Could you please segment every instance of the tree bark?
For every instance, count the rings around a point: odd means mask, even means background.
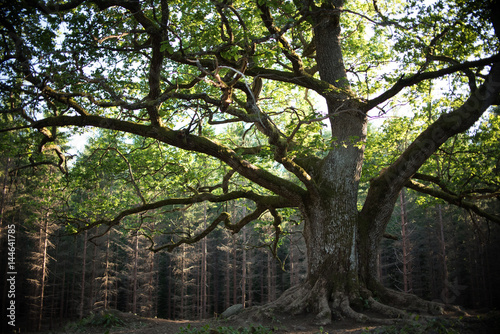
[[[411,292],[411,270],[410,268],[411,264],[411,260],[410,249],[411,249],[409,236],[409,232],[407,229],[408,220],[407,215],[405,193],[403,188],[400,193],[400,209],[401,225],[402,257],[402,263],[403,267],[402,271],[403,277],[403,292]]]
[[[225,296],[224,300],[225,304],[225,309],[226,309],[231,306],[230,301],[230,288],[231,284],[230,267],[231,267],[230,262],[230,252],[228,248],[225,252],[226,252],[226,256],[225,263],[226,267],[225,274]]]
[[[201,307],[200,318],[202,319],[206,317],[207,301],[207,255],[207,237],[202,240],[201,249],[202,247],[201,264]],[[207,207],[205,201],[203,209],[203,217],[204,215],[203,227],[206,228],[207,226]]]
[[[330,303],[337,309],[350,315],[349,300],[354,300],[359,293],[357,246],[357,232],[358,214],[357,203],[358,185],[361,173],[367,125],[367,118],[356,101],[350,99],[347,94],[336,99],[327,99],[328,112],[332,133],[332,149],[317,168],[314,177],[317,192],[309,192],[300,208],[305,221],[303,234],[305,239],[308,263],[306,283],[298,288],[292,288],[280,298],[286,310],[298,313],[310,307],[317,313],[316,319],[319,324],[331,323],[332,313]],[[323,15],[317,15],[314,30],[318,65],[321,79],[337,87],[348,90],[349,87],[343,62],[340,41],[339,11],[333,9],[342,9],[343,1],[333,1],[334,7],[323,5]]]
[[[8,157],[5,159],[4,166],[2,182],[2,192],[0,200],[0,230],[3,226],[3,221],[6,203],[7,203],[7,196],[8,176],[10,165],[11,159],[12,158]],[[1,240],[3,235],[1,237],[0,235],[0,240]]]
[[[134,235],[133,248],[133,256],[132,289],[132,313],[136,314],[137,312],[137,296],[138,274],[138,240],[139,236],[137,230]]]
[[[88,231],[85,231],[84,235],[83,256],[82,270],[81,287],[80,301],[79,308],[79,317],[80,321],[83,317],[84,309],[85,292],[86,276],[86,271],[87,251]]]
[[[233,234],[232,239],[232,273],[233,279],[232,283],[233,287],[232,291],[233,295],[232,301],[233,299],[233,305],[238,303],[238,294],[237,269],[237,244],[236,240],[237,236]]]
[[[107,235],[106,242],[106,247],[104,263],[105,263],[103,282],[104,286],[104,290],[103,297],[104,298],[103,305],[105,311],[109,308],[109,304],[108,300],[109,300],[110,278],[110,265],[109,260],[110,254],[110,238],[112,231],[111,229],[110,231]]]
[[[181,263],[180,267],[181,271],[180,292],[180,318],[184,320],[184,315],[186,287],[186,280],[187,282],[186,271],[185,258],[186,254],[185,249],[185,245],[181,245]]]
[[[90,284],[89,295],[89,310],[91,313],[94,309],[94,303],[96,299],[95,297],[96,293],[95,294],[94,288],[96,276],[96,265],[98,253],[98,248],[97,246],[94,242],[93,245],[92,265],[91,274]],[[96,235],[98,235],[99,231],[96,231]]]
[[[246,239],[246,229],[244,228],[242,232],[243,245],[242,248],[242,270],[241,289],[241,293],[242,297],[241,298],[243,307],[245,308],[246,304],[246,296],[247,290],[246,292],[247,280],[247,260]]]
[[[360,278],[370,290],[384,293],[384,289],[377,278],[377,262],[376,258],[377,250],[392,212],[400,190],[410,179],[430,156],[449,138],[456,134],[464,131],[471,127],[481,116],[488,107],[494,103],[500,91],[500,64],[494,64],[484,84],[474,91],[463,105],[451,112],[444,114],[417,137],[391,166],[381,172],[379,176],[372,180],[370,186],[367,197],[359,216],[358,241],[360,272]],[[387,302],[395,299],[393,295],[387,295]],[[433,309],[437,306],[431,305]]]
[[[38,316],[37,330],[40,331],[41,329],[44,311],[45,291],[45,286],[47,275],[48,253],[48,218],[49,216],[47,212],[44,217],[44,225],[40,227],[40,251],[42,254],[41,260],[40,279],[39,311]]]
[[[448,303],[450,298],[449,291],[449,278],[447,261],[446,250],[446,245],[444,233],[444,224],[442,214],[442,208],[441,204],[437,204],[437,211],[439,226],[439,241],[441,256],[442,278],[443,289],[441,293],[441,299],[444,303]]]

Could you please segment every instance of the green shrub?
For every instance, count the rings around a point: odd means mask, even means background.
[[[107,329],[114,327],[126,325],[116,314],[106,312],[102,312],[97,314],[92,313],[88,316],[78,321],[74,322],[65,327],[69,330],[81,331],[85,331],[89,327],[103,327]]]
[[[193,328],[189,323],[187,327],[181,327],[178,333],[181,334],[234,334],[238,333],[247,334],[265,334],[272,333],[275,331],[272,329],[264,326],[258,325],[260,326],[241,327],[237,328],[220,326],[215,328],[213,328],[208,324],[202,327]]]
[[[461,333],[455,328],[460,324],[446,319],[440,318],[433,318],[425,321],[412,321],[394,325],[378,327],[378,328],[369,331],[365,331],[364,333],[377,334],[457,334]]]

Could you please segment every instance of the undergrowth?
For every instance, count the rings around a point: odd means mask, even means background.
[[[416,320],[394,325],[378,327],[378,328],[363,332],[363,334],[459,334],[460,332],[457,328],[461,326],[460,322],[441,318],[433,318],[429,320],[421,321]]]
[[[91,327],[102,327],[109,330],[113,327],[118,327],[126,325],[118,316],[112,313],[102,312],[96,314],[92,313],[88,316],[78,321],[68,324],[66,327],[67,330],[79,331],[82,332],[87,331]]]
[[[221,326],[214,328],[207,324],[207,325],[200,327],[192,327],[189,323],[187,327],[181,327],[178,334],[237,334],[263,334],[274,333],[275,329],[267,327],[260,325],[259,326],[241,327],[237,328]]]

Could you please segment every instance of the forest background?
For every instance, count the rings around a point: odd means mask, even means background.
[[[268,194],[217,159],[209,159],[204,154],[168,146],[156,139],[103,128],[92,131],[83,150],[71,155],[71,138],[86,129],[53,129],[50,136],[39,127],[26,125],[41,116],[48,117],[61,107],[79,109],[65,94],[43,91],[55,104],[39,102],[33,82],[25,88],[13,83],[2,96],[2,122],[7,125],[0,135],[0,199],[2,311],[10,304],[8,277],[15,271],[16,321],[24,331],[53,327],[109,308],[144,316],[174,319],[199,319],[216,316],[235,303],[248,307],[273,302],[286,290],[307,279],[307,249],[303,235],[304,219],[299,209],[288,207],[273,211],[260,210],[251,198],[238,197],[213,200],[210,194],[229,189]],[[453,136],[438,148],[417,173],[400,192],[377,256],[378,277],[385,287],[407,292],[427,300],[473,308],[494,309],[500,307],[500,233],[499,229],[500,149],[500,114],[497,108],[489,108],[471,128]],[[434,81],[421,81],[369,117],[362,172],[357,193],[358,209],[362,208],[372,181],[394,162],[426,128],[438,120],[440,115],[464,101],[465,89],[472,89],[471,71],[479,82],[487,77],[482,68],[494,60],[479,64],[472,64]],[[225,109],[223,98],[213,100],[194,91],[190,97],[179,95],[160,115],[177,132],[217,138],[218,142],[243,149],[252,163],[291,183],[300,184],[295,175],[272,159],[281,142],[265,144],[270,136],[259,128],[262,119]],[[354,2],[346,11],[345,26],[355,26],[345,34],[351,37],[364,36],[364,43],[345,39],[345,59],[353,73],[352,86],[368,97],[401,81],[400,73],[428,70],[429,63],[418,64],[411,52],[400,56],[401,68],[386,61],[390,55],[382,50],[380,36],[388,37],[385,28],[393,23],[369,2]],[[332,134],[320,100],[312,91],[266,79],[259,103],[265,107],[269,124],[277,125],[303,145],[294,155],[309,154],[324,158],[324,152],[331,150]],[[46,80],[57,83],[64,92],[63,84],[99,86],[107,100],[88,102],[91,107],[103,107],[109,115],[143,121],[146,114],[124,111],[112,101],[147,90],[140,82],[117,77],[136,71],[137,67],[93,68],[90,75],[74,54],[68,62],[84,70],[76,83],[67,73],[53,70],[67,66],[67,58],[51,54],[55,59],[46,69],[41,57],[34,71],[52,73]],[[38,8],[15,3],[12,8],[24,13],[33,34],[38,33],[41,55],[66,40],[78,39],[80,31],[61,31],[59,20],[48,14],[42,24],[32,15]],[[448,41],[443,31],[457,27],[451,24],[428,38],[426,47],[448,44],[470,43],[472,55],[486,57],[497,51],[497,41],[482,45],[492,31],[478,27],[484,18],[469,18],[471,30]],[[198,24],[208,17],[215,22],[203,34],[231,34],[226,16],[231,9],[208,2],[193,14]],[[215,80],[217,71],[225,71],[230,80],[237,73],[222,66],[207,71],[204,63],[180,67],[168,74],[186,82],[185,90],[203,81],[191,74],[197,71]],[[383,9],[394,14],[406,7],[431,14],[419,17],[425,27],[425,19],[446,21],[446,1],[419,6],[411,2]],[[299,43],[291,46],[307,60],[305,40],[311,38],[299,24],[309,24],[303,20],[289,32]],[[265,59],[280,65],[289,58],[286,45],[263,54]],[[175,58],[183,39],[170,31],[177,43],[161,43],[161,52]],[[89,36],[88,44],[99,45],[125,38],[103,30],[100,41]],[[233,222],[242,222],[239,234],[213,223],[222,221],[229,214]],[[74,11],[71,18],[76,26],[91,18],[85,11]],[[394,49],[409,50],[411,35],[393,42]],[[203,88],[215,96],[222,92],[216,82],[208,80]],[[3,34],[12,38],[7,10],[1,22]],[[355,55],[370,44],[368,61],[357,63]],[[16,114],[21,95],[35,97],[22,106],[29,112]],[[1,73],[10,75],[9,52],[5,51]],[[382,20],[369,33],[367,14]],[[396,16],[401,24],[417,24],[418,18],[404,19]],[[237,119],[219,118],[213,106]],[[443,56],[432,58],[453,65],[457,62]],[[462,61],[471,61],[470,54],[455,54]],[[478,9],[466,2],[460,4],[472,12]],[[7,314],[2,313],[2,328],[7,328]],[[122,87],[121,97],[113,96],[116,87]],[[144,209],[149,204],[164,200],[164,204]],[[233,84],[244,93],[250,86]],[[157,15],[145,3],[143,11]],[[288,11],[276,5],[271,11]],[[238,55],[234,49],[222,56]],[[104,52],[115,52],[113,43]],[[206,196],[206,201],[195,200],[195,196]],[[381,74],[380,68],[395,75]],[[14,269],[3,271],[14,262]],[[197,54],[209,57],[211,52]],[[260,82],[254,79],[252,89]]]

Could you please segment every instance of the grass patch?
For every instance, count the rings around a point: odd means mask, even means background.
[[[274,333],[275,329],[267,327],[260,325],[259,326],[241,327],[236,328],[223,326],[213,327],[207,324],[205,326],[194,328],[190,324],[186,327],[181,327],[178,333],[181,334],[237,334],[263,334]]]
[[[93,328],[98,327],[103,328],[108,330],[114,327],[121,327],[125,326],[125,322],[115,314],[110,312],[102,312],[96,314],[92,313],[88,316],[78,321],[70,323],[66,326],[66,330],[73,331],[81,332],[85,332]]]

